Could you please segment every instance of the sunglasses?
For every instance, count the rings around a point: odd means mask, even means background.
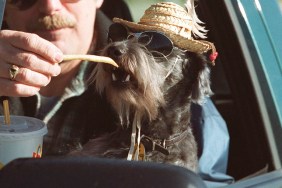
[[[8,0],[7,3],[9,5],[22,11],[26,10],[32,7],[38,0]],[[61,0],[62,2],[67,3],[75,3],[81,0]]]
[[[115,23],[110,26],[108,36],[108,42],[112,42],[121,41],[133,38],[137,39],[138,43],[142,44],[151,52],[153,56],[158,57],[165,57],[169,56],[172,52],[174,47],[173,46],[173,42],[164,34],[160,32],[154,31],[147,31],[138,33],[130,32],[129,32],[127,28],[122,25],[118,23]]]

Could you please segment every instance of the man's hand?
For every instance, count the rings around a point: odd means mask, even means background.
[[[60,73],[61,69],[58,63],[63,60],[63,55],[61,51],[54,45],[50,42],[34,34],[8,30],[2,30],[0,33],[0,96],[31,96],[37,93],[40,89],[42,87],[46,86],[50,81],[52,76],[56,76]],[[10,71],[16,68],[19,67],[18,71],[14,70],[16,72],[16,76],[12,80]]]

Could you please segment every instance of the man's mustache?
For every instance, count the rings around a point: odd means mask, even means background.
[[[67,16],[54,14],[55,15],[50,15],[42,17],[37,20],[33,23],[29,25],[28,29],[31,33],[32,32],[40,30],[53,30],[57,29],[66,28],[68,27],[71,28],[76,26],[76,20],[72,18]]]

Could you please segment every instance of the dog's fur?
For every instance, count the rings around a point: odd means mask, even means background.
[[[132,125],[134,117],[141,122],[141,134],[149,137],[157,142],[166,139],[171,139],[188,129],[188,133],[184,138],[170,146],[167,147],[170,154],[166,155],[158,151],[151,151],[146,148],[146,160],[151,161],[179,165],[195,171],[197,168],[197,146],[190,123],[191,114],[190,109],[191,102],[200,103],[204,101],[205,97],[211,94],[210,86],[208,61],[205,55],[182,51],[175,46],[172,53],[167,57],[155,58],[143,45],[138,43],[136,39],[132,38],[124,41],[110,43],[104,50],[102,55],[111,57],[119,65],[119,69],[106,64],[98,64],[93,73],[97,89],[101,94],[106,95],[107,99],[117,113],[119,121],[115,132],[103,136],[89,141],[80,152],[75,152],[81,155],[87,155],[105,157],[122,158],[126,158],[129,151]],[[115,81],[113,81],[112,74],[115,74]],[[125,80],[129,78],[129,82]]]

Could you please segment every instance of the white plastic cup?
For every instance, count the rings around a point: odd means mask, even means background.
[[[10,125],[5,125],[4,120],[4,116],[0,116],[0,169],[5,165],[11,161],[18,158],[40,158],[42,154],[43,144],[43,137],[47,132],[47,128],[44,122],[38,119],[24,116],[17,116],[11,115],[10,117],[11,121]]]

